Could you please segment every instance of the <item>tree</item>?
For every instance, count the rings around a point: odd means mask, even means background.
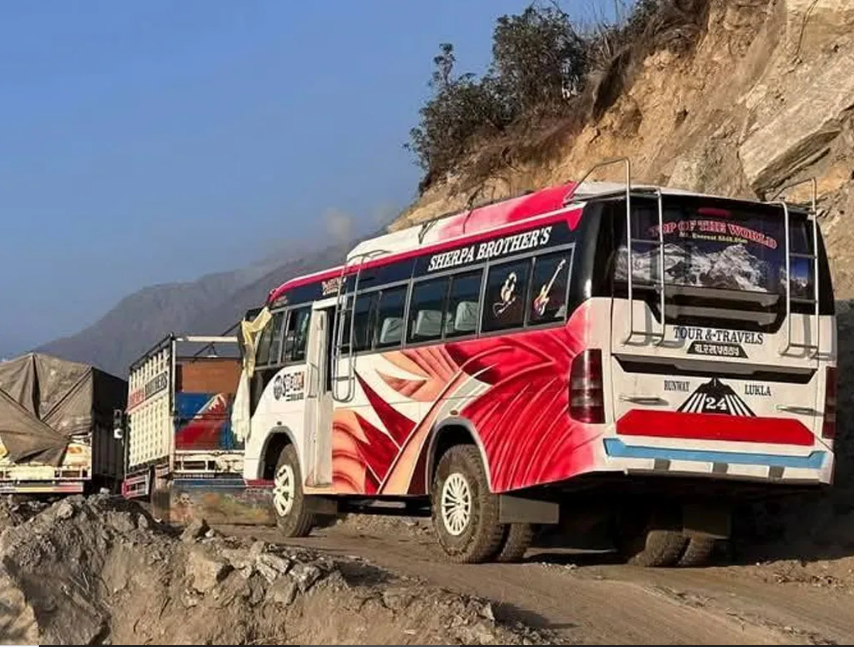
[[[492,82],[487,79],[479,80],[471,73],[454,76],[455,57],[452,44],[444,43],[440,45],[440,53],[433,58],[435,67],[429,86],[433,91],[433,95],[420,110],[420,125],[410,131],[410,142],[405,146],[415,154],[421,167],[426,171],[428,178],[435,177],[452,169],[465,155],[477,137],[502,130],[509,121],[505,110]]]
[[[587,44],[577,33],[565,13],[556,8],[531,5],[518,15],[503,16],[498,19],[493,36],[493,60],[491,72],[514,116],[559,111],[564,107],[567,97],[578,93],[587,69]]]

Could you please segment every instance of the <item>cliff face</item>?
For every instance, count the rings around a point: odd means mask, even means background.
[[[609,157],[626,156],[632,158],[634,179],[698,191],[769,199],[786,184],[812,176],[819,177],[821,222],[833,260],[836,294],[841,300],[854,297],[854,235],[844,222],[854,211],[854,6],[851,0],[711,0],[704,31],[690,53],[678,55],[663,48],[644,59],[615,103],[596,121],[591,120],[579,133],[567,137],[546,156],[536,160],[514,160],[483,183],[464,172],[432,187],[392,226],[397,229],[464,206],[479,186],[480,199],[503,196],[579,177],[592,165]],[[593,179],[617,179],[618,169],[597,174]],[[804,199],[809,191],[797,190],[788,197]]]

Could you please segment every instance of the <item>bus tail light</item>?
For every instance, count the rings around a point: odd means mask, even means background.
[[[601,424],[605,422],[604,394],[603,385],[602,354],[599,349],[588,349],[577,355],[572,362],[570,374],[570,416],[580,422],[592,424]]]
[[[836,434],[837,398],[837,380],[835,367],[827,367],[826,372],[826,385],[824,411],[824,418],[822,432],[823,439],[834,439]]]

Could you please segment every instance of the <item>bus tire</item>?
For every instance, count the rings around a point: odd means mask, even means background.
[[[506,528],[504,542],[495,561],[502,563],[513,563],[521,561],[533,541],[534,534],[533,525],[525,523],[520,523],[516,524],[508,524]]]
[[[296,449],[293,445],[288,445],[281,450],[274,474],[273,505],[278,527],[284,536],[290,538],[307,537],[315,525],[315,516],[307,510],[303,489],[301,472]]]
[[[717,540],[710,537],[690,537],[686,548],[678,563],[680,567],[695,568],[705,566],[710,562],[715,549],[717,545]]]
[[[629,564],[649,568],[663,568],[677,566],[684,553],[689,540],[679,530],[649,529],[643,534],[625,546],[623,552]]]
[[[494,559],[501,549],[505,528],[499,521],[499,506],[498,497],[490,492],[487,477],[477,448],[470,445],[461,445],[450,448],[440,459],[433,482],[432,497],[432,511],[433,523],[439,543],[448,559],[456,563],[480,563]]]

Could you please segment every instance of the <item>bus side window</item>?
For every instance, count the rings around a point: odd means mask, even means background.
[[[376,348],[388,348],[402,345],[405,324],[404,314],[408,285],[381,291],[377,308],[376,327],[374,334],[376,342]]]
[[[445,331],[446,338],[458,337],[477,333],[477,326],[480,313],[480,298],[483,270],[478,270],[471,272],[453,276],[448,301],[447,313],[448,313]]]
[[[409,313],[408,339],[409,343],[417,343],[441,338],[444,329],[448,320],[445,310],[446,299],[450,281],[447,277],[417,283],[413,287]]]
[[[274,365],[279,363],[282,340],[282,331],[285,314],[283,310],[274,314],[272,320],[263,331],[259,340],[256,356],[256,365],[261,366],[272,364]]]
[[[355,352],[371,349],[373,339],[373,323],[376,316],[376,306],[379,295],[379,291],[373,291],[375,292],[359,294],[355,304],[354,327],[354,350]]]
[[[284,358],[286,362],[301,362],[305,360],[308,332],[311,314],[311,307],[306,307],[291,311],[287,327]]]
[[[493,265],[489,269],[486,292],[486,300],[484,304],[483,331],[487,332],[503,330],[523,326],[524,322],[529,279],[532,266],[532,259]]]
[[[560,252],[538,257],[535,261],[531,294],[528,323],[534,325],[566,319],[567,309],[566,305],[569,273],[572,251],[567,250]]]

